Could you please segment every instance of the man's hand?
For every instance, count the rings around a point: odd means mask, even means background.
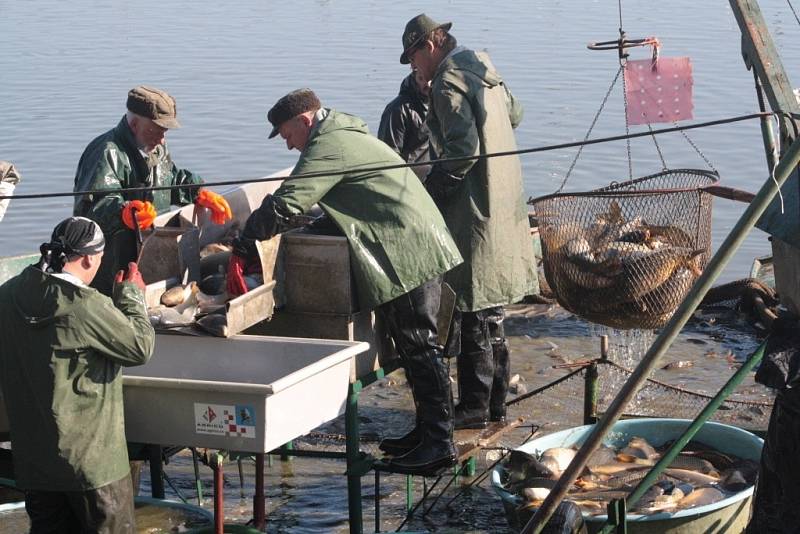
[[[230,206],[224,197],[212,191],[205,189],[201,189],[195,201],[198,206],[208,208],[211,212],[211,219],[214,224],[221,225],[227,221],[232,219],[232,212]]]
[[[157,214],[155,207],[151,202],[147,201],[134,200],[125,203],[123,207],[121,215],[124,223],[127,227],[133,230],[136,228],[136,222],[138,222],[138,227],[143,230],[152,226]],[[136,215],[134,222],[134,211]]]
[[[236,237],[232,243],[232,254],[248,260],[254,260],[258,258],[258,250],[256,246],[255,240],[244,237]]]
[[[145,283],[139,270],[136,262],[129,262],[127,272],[123,270],[118,271],[114,280],[115,284],[126,282],[131,282],[138,287],[143,293],[145,289]]]

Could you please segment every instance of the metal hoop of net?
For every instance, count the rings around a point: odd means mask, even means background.
[[[666,171],[587,192],[551,194],[531,201],[539,224],[545,276],[559,303],[567,310],[590,321],[619,329],[656,329],[666,323],[707,264],[710,256],[712,196],[703,189],[718,182],[717,172],[691,169],[678,169]]]

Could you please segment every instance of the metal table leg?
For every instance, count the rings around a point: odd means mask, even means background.
[[[153,498],[164,499],[165,497],[165,491],[163,479],[162,448],[160,445],[149,444],[148,448],[150,468],[151,486],[151,494]]]
[[[348,395],[345,413],[346,445],[348,500],[350,534],[363,534],[363,527],[361,493],[361,474],[354,472],[355,465],[361,457],[359,439],[358,402],[361,383],[357,381],[350,386],[350,391]]]
[[[266,505],[264,483],[264,476],[265,454],[259,453],[255,455],[255,494],[253,499],[254,519],[254,527],[259,530],[264,531],[266,524]]]

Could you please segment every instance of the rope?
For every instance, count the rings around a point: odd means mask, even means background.
[[[439,163],[471,161],[490,158],[529,154],[584,146],[677,132],[732,123],[777,115],[793,117],[795,116],[779,111],[756,113],[683,126],[677,126],[644,132],[612,136],[581,141],[547,145],[525,149],[468,156],[445,158],[421,162],[376,166],[360,166],[334,171],[324,171],[272,177],[218,181],[201,184],[179,184],[167,186],[161,186],[79,191],[79,192],[42,193],[15,195],[0,195],[0,200],[11,199],[35,199],[79,196],[92,194],[99,195],[107,195],[113,193],[121,193],[199,188],[203,186],[210,187],[281,181],[310,178],[344,175],[354,171],[371,172],[414,167]]]
[[[798,16],[797,12],[796,12],[794,7],[791,2],[791,0],[787,0],[787,2],[795,18],[799,25],[800,25],[800,19]]]
[[[629,135],[630,127],[628,117],[628,102],[626,90],[627,83],[625,71],[625,64],[621,63],[622,76],[623,80],[623,92],[624,115],[626,135]],[[633,180],[631,145],[630,138],[626,138],[627,159],[629,172],[629,180]]]
[[[606,93],[596,114],[584,138],[583,142],[580,146],[563,180],[555,193],[561,192],[572,172],[582,152],[583,148],[587,142],[591,133],[597,122],[612,91],[615,86],[620,75],[624,70],[622,66],[617,72],[609,88]],[[626,127],[626,136],[630,134]]]
[[[662,164],[662,168],[665,172],[668,168],[664,157],[655,135],[651,135],[655,146],[658,153],[659,158]],[[652,127],[650,123],[647,123],[648,129],[651,133],[653,132]]]
[[[709,400],[714,399],[713,395],[698,392],[683,388],[660,381],[653,378],[648,378],[646,382],[653,384],[665,389],[670,390],[683,395],[687,395]],[[725,399],[725,404],[743,406],[758,406],[771,407],[773,402],[764,402],[729,399]],[[615,362],[608,360],[597,359],[596,362],[608,365],[629,375],[633,373],[633,371]]]

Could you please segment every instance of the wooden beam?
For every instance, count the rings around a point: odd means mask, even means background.
[[[742,54],[747,70],[754,69],[760,81],[769,106],[774,111],[782,111],[792,113],[800,113],[800,108],[791,83],[782,63],[757,1],[753,0],[729,0],[732,10],[742,33]],[[756,225],[760,229],[796,247],[800,247],[800,183],[796,169],[781,188],[782,198],[775,198],[766,209]],[[780,123],[781,156],[794,140],[797,121],[787,118],[781,118]]]

